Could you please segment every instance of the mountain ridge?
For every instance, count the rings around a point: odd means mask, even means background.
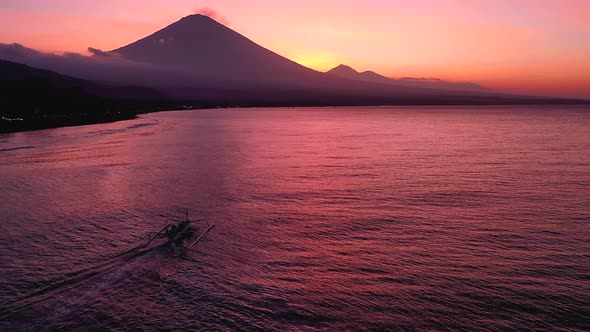
[[[385,76],[369,70],[362,72],[360,72],[347,65],[341,64],[325,72],[328,75],[370,82],[374,82],[395,85],[422,88],[431,88],[458,91],[481,92],[491,92],[492,90],[486,87],[470,82],[452,82],[446,81],[436,78],[422,78],[404,77],[396,79]]]
[[[0,133],[74,125],[97,123],[128,119],[135,117],[139,110],[145,111],[156,105],[162,105],[161,100],[166,99],[158,91],[134,86],[108,85],[72,77],[46,70],[40,69],[9,61],[0,60]]]

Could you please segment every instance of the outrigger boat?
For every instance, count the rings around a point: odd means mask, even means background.
[[[143,246],[145,247],[154,240],[166,238],[165,246],[167,244],[176,255],[184,254],[197,244],[215,225],[209,223],[206,219],[190,220],[188,209],[183,211],[185,215],[185,219],[181,220],[173,218],[168,219],[164,227],[160,231],[150,233],[147,241]],[[192,226],[198,223],[206,223],[206,229],[200,232]]]

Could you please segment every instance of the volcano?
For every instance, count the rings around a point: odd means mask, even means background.
[[[111,51],[130,60],[157,65],[181,67],[197,77],[219,80],[250,81],[268,81],[308,79],[320,76],[320,73],[296,63],[265,48],[207,16],[196,14],[185,17],[169,26],[131,44]]]
[[[372,72],[359,73],[350,67],[342,65],[327,73],[321,73],[301,65],[259,45],[242,35],[205,15],[195,14],[186,17],[148,36],[128,45],[109,51],[127,60],[149,65],[167,68],[167,73],[176,73],[174,78],[167,79],[190,88],[175,87],[175,91],[168,92],[173,94],[193,88],[223,90],[234,95],[236,91],[259,95],[268,93],[263,99],[269,100],[268,96],[272,94],[274,100],[279,95],[290,94],[293,101],[296,93],[304,93],[308,95],[330,95],[398,97],[418,96],[448,94],[444,85],[435,90],[433,86],[417,86],[405,84],[395,84],[400,80],[393,80]],[[162,81],[162,75],[153,81]]]

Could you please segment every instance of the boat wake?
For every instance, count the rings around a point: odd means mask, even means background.
[[[215,226],[204,219],[192,220],[188,218],[188,210],[184,210],[185,220],[171,218],[167,220],[161,231],[149,233],[146,242],[119,253],[87,268],[73,272],[67,273],[59,277],[47,281],[40,287],[0,304],[0,322],[7,323],[14,318],[19,318],[29,324],[27,329],[42,330],[46,328],[45,324],[49,323],[58,330],[63,322],[82,317],[81,313],[106,299],[107,300],[122,290],[142,285],[138,291],[142,292],[150,290],[156,284],[161,284],[162,278],[162,270],[166,270],[169,264],[178,261],[172,257],[195,262],[188,252]],[[206,224],[206,228],[190,226],[200,223]],[[35,321],[26,320],[30,316],[38,317]],[[13,325],[10,329],[15,330]]]
[[[10,300],[0,305],[0,320],[5,320],[13,315],[21,312],[25,309],[54,297],[59,294],[78,287],[84,283],[90,283],[95,282],[94,289],[105,288],[115,280],[119,280],[125,273],[134,267],[145,263],[146,260],[156,260],[155,264],[161,264],[163,259],[170,256],[167,247],[161,244],[146,248],[145,243],[122,252],[109,258],[102,262],[78,271],[67,273],[55,279],[49,280],[42,286],[27,293]],[[154,259],[159,256],[160,259]]]

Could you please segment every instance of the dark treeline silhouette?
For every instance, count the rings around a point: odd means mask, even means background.
[[[108,85],[91,82],[62,75],[49,71],[32,68],[25,65],[0,60],[0,132],[7,132],[46,128],[60,126],[104,122],[132,118],[142,110],[158,107],[164,107],[164,98],[156,91],[149,89],[137,87]]]
[[[475,105],[488,104],[492,105],[513,104],[573,104],[585,101],[545,98],[541,103],[539,98],[488,96],[475,95],[469,96],[444,95],[434,96],[369,96],[361,94],[350,94],[332,93],[303,88],[289,88],[254,86],[242,89],[204,88],[186,88],[193,94],[200,97],[189,99],[175,98],[150,88],[99,83],[70,77],[45,70],[37,69],[24,65],[0,60],[0,132],[9,132],[114,121],[134,118],[137,114],[164,110],[224,107],[319,106],[368,106],[391,105]]]

